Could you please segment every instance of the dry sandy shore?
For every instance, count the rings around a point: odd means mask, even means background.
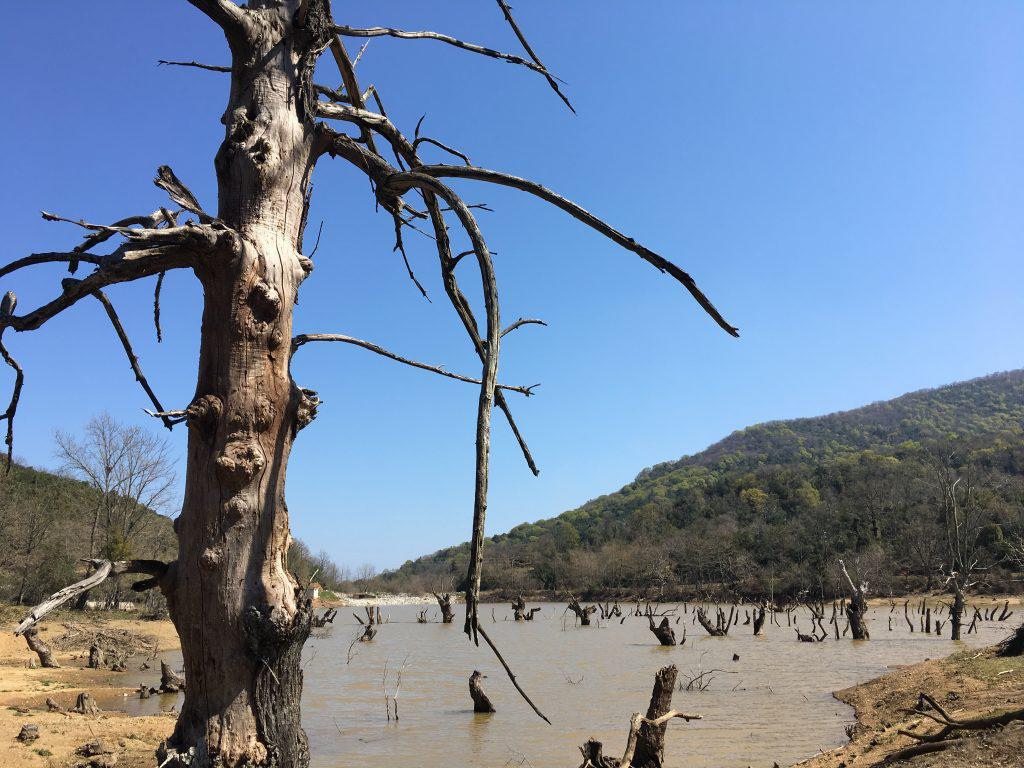
[[[133,689],[123,689],[123,674],[86,668],[87,651],[54,652],[60,669],[29,668],[28,663],[33,656],[23,638],[12,635],[16,622],[11,611],[5,611],[0,627],[0,766],[61,768],[86,762],[75,750],[85,743],[98,738],[118,756],[117,768],[153,768],[155,746],[168,736],[173,728],[175,715],[171,713],[146,717],[133,717],[117,712],[102,712],[95,716],[46,712],[45,699],[51,697],[64,707],[72,706],[78,693],[84,691],[94,695],[102,689],[128,693]],[[170,621],[146,621],[93,615],[84,621],[76,616],[73,621],[80,625],[98,625],[105,629],[123,629],[154,638],[163,651],[179,648],[177,635]],[[49,642],[66,631],[59,618],[43,621],[40,637]],[[25,723],[38,725],[39,739],[24,745],[15,739]],[[159,680],[159,667],[156,663],[153,684]]]

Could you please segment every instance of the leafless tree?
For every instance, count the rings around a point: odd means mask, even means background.
[[[565,100],[555,79],[528,43],[505,1],[496,2],[525,54],[508,54],[436,33],[376,28],[358,29],[334,23],[330,0],[251,0],[245,7],[228,0],[188,0],[224,32],[231,55],[230,66],[189,63],[230,77],[230,96],[222,118],[226,134],[215,160],[219,197],[215,215],[208,211],[168,166],[159,168],[156,180],[173,204],[108,225],[73,222],[86,230],[86,240],[68,252],[31,254],[0,269],[0,276],[39,263],[67,263],[73,275],[84,263],[92,269],[86,276],[66,278],[56,298],[18,316],[13,292],[0,303],[0,330],[32,331],[85,298],[96,298],[109,317],[157,417],[168,427],[185,421],[189,430],[185,499],[177,525],[179,559],[164,568],[129,561],[118,566],[151,575],[143,584],[162,588],[180,636],[188,685],[175,730],[158,757],[164,766],[306,766],[309,748],[300,724],[301,648],[310,630],[311,613],[285,563],[290,533],[283,486],[290,449],[297,433],[313,420],[321,402],[316,392],[292,381],[291,356],[312,342],[332,342],[359,347],[402,363],[477,386],[474,506],[466,590],[465,630],[477,643],[481,637],[497,652],[477,618],[485,530],[492,409],[497,406],[512,430],[530,469],[538,470],[512,414],[507,395],[532,393],[532,387],[498,383],[501,337],[535,320],[523,318],[503,327],[494,264],[473,210],[449,182],[475,181],[516,189],[548,202],[678,281],[727,333],[737,335],[685,271],[567,199],[530,180],[471,165],[465,155],[417,128],[410,137],[389,120],[378,89],[361,87],[342,38],[392,37],[431,41],[522,66],[540,75]],[[338,158],[346,171],[366,177],[379,207],[394,221],[395,249],[405,258],[404,233],[425,229],[435,244],[443,287],[482,366],[478,377],[455,374],[342,333],[293,333],[293,312],[300,287],[314,267],[303,241],[315,165],[326,157]],[[153,277],[159,290],[161,276],[171,270],[192,270],[203,287],[204,301],[196,397],[180,410],[165,410],[144,375],[104,288]],[[459,285],[458,267],[474,261],[478,268],[484,307],[479,317]],[[14,393],[6,412],[8,448],[24,374],[0,338],[0,354],[15,373]],[[341,89],[314,83],[316,61],[327,51],[340,72]],[[419,150],[428,145],[451,154],[460,164],[425,164]],[[92,248],[115,238],[124,241],[107,255],[95,255]],[[453,248],[453,236],[469,245]]]
[[[945,556],[942,571],[953,599],[950,609],[951,640],[960,640],[966,591],[975,585],[979,573],[992,564],[985,562],[985,554],[981,539],[982,530],[988,519],[986,505],[988,493],[981,468],[965,449],[958,446],[935,447],[926,457],[931,476],[926,482],[935,495],[940,513],[940,520],[945,537]]]
[[[102,554],[108,559],[118,559],[132,555],[132,545],[154,518],[148,511],[164,513],[170,511],[174,499],[176,476],[173,459],[167,441],[136,425],[125,425],[117,422],[106,412],[88,421],[81,439],[60,430],[55,434],[56,452],[62,472],[91,486],[96,492],[96,506],[93,512],[89,546],[89,559]]]

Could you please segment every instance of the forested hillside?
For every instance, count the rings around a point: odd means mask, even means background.
[[[9,474],[0,478],[0,538],[5,543],[0,552],[0,599],[17,603],[32,603],[80,578],[82,563],[78,560],[94,555],[99,557],[173,559],[176,551],[176,542],[170,519],[142,506],[133,506],[127,537],[106,529],[106,511],[111,505],[105,504],[101,494],[84,482],[15,464]]]
[[[707,589],[749,595],[835,592],[836,558],[848,557],[877,592],[937,585],[951,567],[948,530],[958,521],[982,567],[979,586],[1006,587],[1021,563],[1022,502],[1024,491],[1024,371],[1018,370],[906,395],[843,413],[756,425],[733,434],[700,453],[642,470],[631,484],[552,519],[521,525],[488,541],[484,580],[486,588],[570,590],[586,594],[633,593],[699,594]],[[458,581],[465,572],[466,544],[410,562],[377,580],[382,588],[425,589],[443,578]]]

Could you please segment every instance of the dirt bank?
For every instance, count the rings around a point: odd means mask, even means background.
[[[12,632],[23,611],[4,609],[0,615],[0,766],[58,768],[84,763],[87,759],[76,755],[76,749],[93,739],[99,739],[118,756],[117,768],[153,768],[155,746],[171,732],[177,714],[169,712],[157,716],[133,717],[117,712],[101,712],[96,715],[65,714],[46,711],[45,701],[48,696],[64,707],[71,707],[80,691],[95,696],[100,693],[129,694],[133,689],[123,687],[125,673],[87,669],[88,648],[70,647],[65,650],[54,649],[59,668],[29,668],[30,659],[36,658],[22,637],[15,637]],[[178,637],[170,621],[145,621],[129,618],[111,618],[109,614],[59,614],[43,621],[39,637],[52,646],[68,631],[64,624],[71,623],[85,633],[95,629],[115,636],[125,630],[155,646],[157,660],[160,653],[178,649]],[[16,739],[23,725],[30,723],[38,727],[39,739],[24,745]],[[152,663],[154,686],[159,678],[159,661]]]
[[[913,739],[896,733],[900,729],[923,733],[937,732],[941,727],[926,718],[904,711],[916,706],[920,693],[929,693],[953,718],[966,719],[1024,707],[1024,658],[996,658],[994,648],[962,651],[947,657],[897,669],[881,677],[835,693],[838,699],[854,707],[857,719],[852,741],[847,745],[798,764],[802,768],[866,768],[877,765],[892,753],[916,743]],[[913,768],[1016,768],[1024,764],[1024,723],[1017,722],[1000,731],[989,731],[959,741],[956,746],[935,755],[923,755],[893,764]]]

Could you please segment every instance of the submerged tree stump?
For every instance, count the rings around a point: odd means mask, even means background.
[[[441,593],[432,593],[437,601],[441,611],[442,619],[442,623],[449,624],[453,622],[454,618],[454,612],[452,606],[452,596],[449,592]]]
[[[640,724],[636,746],[632,761],[632,765],[641,766],[653,765],[660,766],[664,764],[664,747],[667,722],[656,725],[654,721],[670,712],[673,693],[676,686],[677,670],[676,665],[669,665],[660,669],[656,674],[645,721]]]
[[[481,682],[486,676],[482,675],[479,671],[474,670],[469,679],[469,691],[473,701],[475,713],[492,713],[496,711],[488,696],[484,691]]]
[[[664,746],[665,732],[669,719],[678,718],[686,720],[701,719],[700,715],[689,715],[670,709],[673,692],[676,686],[677,670],[674,665],[668,665],[657,672],[646,717],[636,713],[632,716],[625,750],[622,759],[611,758],[604,755],[602,743],[592,738],[579,748],[584,758],[580,768],[661,768],[664,764]]]
[[[45,668],[58,668],[61,666],[54,660],[52,650],[39,636],[37,627],[34,626],[24,632],[24,636],[28,646],[38,656],[40,665]]]
[[[697,608],[697,620],[709,635],[718,637],[727,636],[732,623],[735,607],[732,606],[728,618],[720,607],[716,608],[716,623],[712,625],[707,615],[706,611],[702,608]]]
[[[525,620],[526,603],[521,593],[511,604],[513,611],[513,619],[518,622]]]
[[[597,611],[597,607],[592,605],[583,607],[575,596],[570,596],[568,607],[579,619],[581,626],[590,626],[590,616]]]
[[[358,642],[368,642],[372,641],[377,633],[377,629],[373,624],[368,624],[364,626],[363,634],[358,637]]]
[[[664,617],[659,625],[655,625],[653,619],[649,614],[649,629],[657,638],[662,646],[675,646],[676,642],[675,633],[670,624],[668,616]]]
[[[185,680],[175,672],[165,661],[161,660],[161,679],[159,688],[159,692],[164,693],[176,693],[185,689]]]
[[[855,584],[846,568],[845,564],[841,558],[839,564],[850,590],[850,600],[846,607],[846,613],[849,623],[850,630],[853,640],[870,640],[870,635],[867,627],[866,618],[868,608],[866,599],[867,583]]]
[[[755,610],[753,616],[753,634],[760,637],[763,633],[763,629],[766,613],[766,609],[764,605],[759,605]]]

